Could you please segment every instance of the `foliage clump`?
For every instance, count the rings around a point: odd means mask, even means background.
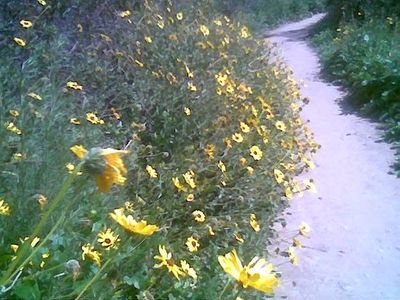
[[[257,290],[270,292],[276,284],[278,275],[262,257],[271,231],[270,226],[276,215],[294,196],[314,188],[312,181],[298,182],[293,177],[313,166],[311,157],[318,147],[299,115],[303,102],[291,72],[279,58],[272,55],[272,46],[266,41],[254,38],[246,26],[216,12],[212,2],[200,1],[196,4],[186,2],[74,1],[52,3],[41,0],[36,2],[8,2],[3,13],[8,41],[1,49],[0,140],[1,145],[0,204],[1,293],[16,299],[90,298],[101,299],[224,299],[240,294],[245,298],[259,299],[262,295]],[[241,259],[250,264],[234,269],[229,265]],[[233,262],[225,261],[222,267],[218,262],[231,255],[235,254]],[[231,285],[224,270],[239,281]]]

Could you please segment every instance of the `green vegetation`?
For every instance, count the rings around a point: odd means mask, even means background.
[[[223,256],[235,249],[243,262],[248,263],[255,257],[269,256],[264,250],[270,241],[272,222],[292,197],[313,188],[313,181],[297,182],[293,176],[313,167],[311,157],[318,147],[298,113],[303,104],[297,85],[286,66],[279,58],[271,57],[271,44],[253,37],[247,27],[219,13],[211,1],[186,2],[86,0],[38,1],[8,1],[1,4],[1,31],[5,33],[0,50],[0,236],[0,299],[233,299],[239,295],[246,299],[262,299],[264,292],[272,292],[278,276],[263,260],[244,269],[237,265],[231,266],[238,258],[233,254]],[[281,249],[280,255],[288,256],[288,261],[296,262],[294,250]],[[308,233],[304,223],[300,231],[292,229],[300,235]]]
[[[400,33],[399,19],[400,5],[399,1],[331,1],[329,14],[323,25],[323,30],[316,35],[313,39],[320,52],[325,71],[329,77],[348,87],[350,94],[348,98],[348,102],[363,113],[384,122],[386,130],[386,138],[400,151]],[[395,165],[398,177],[400,175],[400,158]]]

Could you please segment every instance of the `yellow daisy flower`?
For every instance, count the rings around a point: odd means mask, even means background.
[[[10,215],[10,208],[8,204],[2,199],[0,197],[0,215],[2,215],[6,216]]]
[[[172,178],[173,183],[174,185],[178,190],[178,192],[185,192],[187,191],[186,187],[183,186],[180,182],[178,177],[174,177],[176,178]]]
[[[199,210],[196,210],[192,212],[192,214],[197,222],[203,223],[204,222],[206,218],[204,213],[203,212]]]
[[[242,284],[244,288],[252,287],[257,290],[267,293],[273,293],[274,289],[278,284],[278,280],[273,272],[273,266],[267,263],[265,259],[256,257],[253,258],[248,265],[243,266],[235,250],[223,256],[218,256],[218,260],[220,264],[224,271]]]
[[[18,45],[22,47],[25,47],[26,46],[26,42],[22,39],[17,37],[14,37],[14,42]]]
[[[191,267],[185,260],[181,260],[180,262],[181,264],[181,268],[184,273],[189,276],[193,278],[193,279],[197,279],[197,275],[196,271],[192,268]]]
[[[244,142],[243,141],[243,136],[239,133],[234,133],[232,136],[232,138],[235,142],[240,143]]]
[[[152,166],[148,165],[146,166],[146,170],[151,178],[157,178],[158,175],[156,171]]]
[[[303,222],[301,222],[298,228],[299,232],[299,234],[304,236],[308,236],[308,234],[309,234],[311,230],[309,225],[307,223]]]
[[[99,251],[94,250],[94,247],[92,246],[88,243],[88,244],[83,245],[81,249],[82,249],[82,258],[84,261],[87,257],[90,260],[94,261],[98,266],[101,266],[101,253],[97,252]]]
[[[30,21],[26,20],[22,20],[21,19],[20,24],[23,28],[29,28],[33,26],[33,23]]]
[[[258,146],[252,146],[250,149],[250,154],[253,158],[253,159],[257,161],[260,160],[261,160],[262,156],[263,156],[263,152],[261,150]]]
[[[196,188],[196,184],[194,179],[195,175],[195,174],[192,170],[188,170],[184,175],[183,173],[183,176],[185,180],[185,181],[192,189],[195,188]]]
[[[67,82],[66,86],[69,88],[76,90],[83,90],[83,87],[76,82],[72,81],[68,81],[70,82]]]
[[[250,127],[244,122],[240,122],[240,127],[242,131],[242,132],[246,133],[250,132]]]
[[[283,131],[284,133],[286,130],[286,126],[282,121],[278,121],[275,123],[275,127],[279,130]]]
[[[118,244],[120,240],[119,237],[119,235],[114,234],[114,233],[110,228],[106,228],[108,229],[102,231],[98,233],[98,239],[97,241],[107,250],[109,250],[113,248],[118,248]]]
[[[120,225],[126,230],[131,233],[145,235],[145,236],[149,236],[153,234],[157,231],[158,231],[159,227],[155,225],[149,225],[148,226],[147,221],[142,220],[138,222],[138,221],[134,220],[132,216],[131,215],[125,216],[124,213],[124,208],[114,209],[114,213],[110,213],[110,216]]]
[[[258,222],[255,214],[251,214],[250,219],[250,223],[251,227],[255,230],[253,231],[259,232],[260,230],[260,226]]]
[[[192,236],[188,238],[185,244],[186,244],[187,247],[190,252],[197,252],[200,245],[197,239],[196,239]]]
[[[274,176],[278,184],[279,182],[279,184],[282,183],[284,181],[285,175],[278,169],[274,169]]]
[[[182,20],[183,18],[183,14],[184,13],[180,12],[179,13],[178,12],[176,16],[177,20]]]
[[[182,268],[175,264],[175,262],[172,258],[172,253],[167,251],[164,245],[159,245],[159,251],[160,255],[158,255],[154,256],[154,259],[161,261],[153,267],[156,268],[160,268],[164,266],[168,269],[168,271],[174,275],[178,280],[180,280],[180,276],[185,276],[185,272],[182,269]]]

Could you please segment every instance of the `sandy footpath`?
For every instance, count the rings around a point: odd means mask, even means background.
[[[302,114],[303,120],[309,120],[309,126],[315,134],[315,139],[322,147],[315,157],[316,168],[304,176],[314,179],[318,190],[316,194],[307,193],[304,198],[292,200],[292,206],[284,212],[288,225],[280,234],[283,238],[290,235],[289,229],[296,229],[300,221],[306,221],[312,230],[310,239],[303,243],[315,249],[305,248],[297,250],[300,264],[296,267],[286,263],[278,268],[282,272],[281,285],[277,290],[275,299],[304,300],[341,300],[345,299],[368,300],[400,300],[400,179],[388,174],[395,155],[388,144],[379,142],[382,133],[376,129],[376,124],[355,115],[343,114],[337,103],[343,95],[338,88],[322,81],[319,74],[320,66],[315,52],[305,41],[307,30],[323,16],[317,15],[304,21],[288,24],[268,33],[269,39],[276,43],[287,63],[292,67],[297,80],[305,79],[306,85],[302,91],[311,101]]]

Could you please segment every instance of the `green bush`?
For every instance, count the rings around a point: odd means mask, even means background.
[[[253,38],[247,27],[217,13],[212,2],[202,1],[196,3],[178,2],[85,1],[77,0],[55,2],[49,6],[27,0],[3,3],[2,26],[7,38],[0,52],[0,142],[3,150],[0,154],[0,266],[0,295],[12,299],[178,299],[227,299],[239,294],[247,299],[261,299],[262,293],[233,284],[218,263],[218,256],[235,249],[246,263],[256,256],[262,256],[272,230],[269,226],[291,197],[313,187],[312,181],[297,182],[293,176],[312,167],[311,157],[318,147],[299,115],[302,104],[297,85],[285,65],[279,58],[271,57],[271,44]],[[179,281],[165,268],[154,268],[160,244],[172,252],[175,260],[168,259],[169,267],[184,259],[197,271],[197,280],[183,276]],[[133,234],[117,224],[109,215],[117,208],[123,208],[125,214],[158,226],[159,230],[148,236]],[[95,163],[85,155],[84,167],[68,149],[78,145],[90,149],[95,147],[125,149],[130,152],[123,157],[127,170],[125,174],[118,152],[111,155],[95,149]],[[96,172],[99,187],[107,190],[101,180],[125,185],[100,194],[91,175]],[[187,248],[193,237],[200,245],[197,252]]]
[[[344,1],[340,1],[340,7],[336,6],[331,7],[331,14],[325,21],[324,29],[314,36],[313,40],[320,52],[325,72],[329,78],[337,81],[349,89],[349,94],[347,102],[365,114],[385,122],[387,140],[397,145],[400,141],[399,129],[400,115],[400,98],[399,94],[400,72],[399,66],[400,62],[400,56],[399,19],[394,14],[397,9],[397,4],[391,7],[389,1],[369,6],[362,2],[357,3]]]

